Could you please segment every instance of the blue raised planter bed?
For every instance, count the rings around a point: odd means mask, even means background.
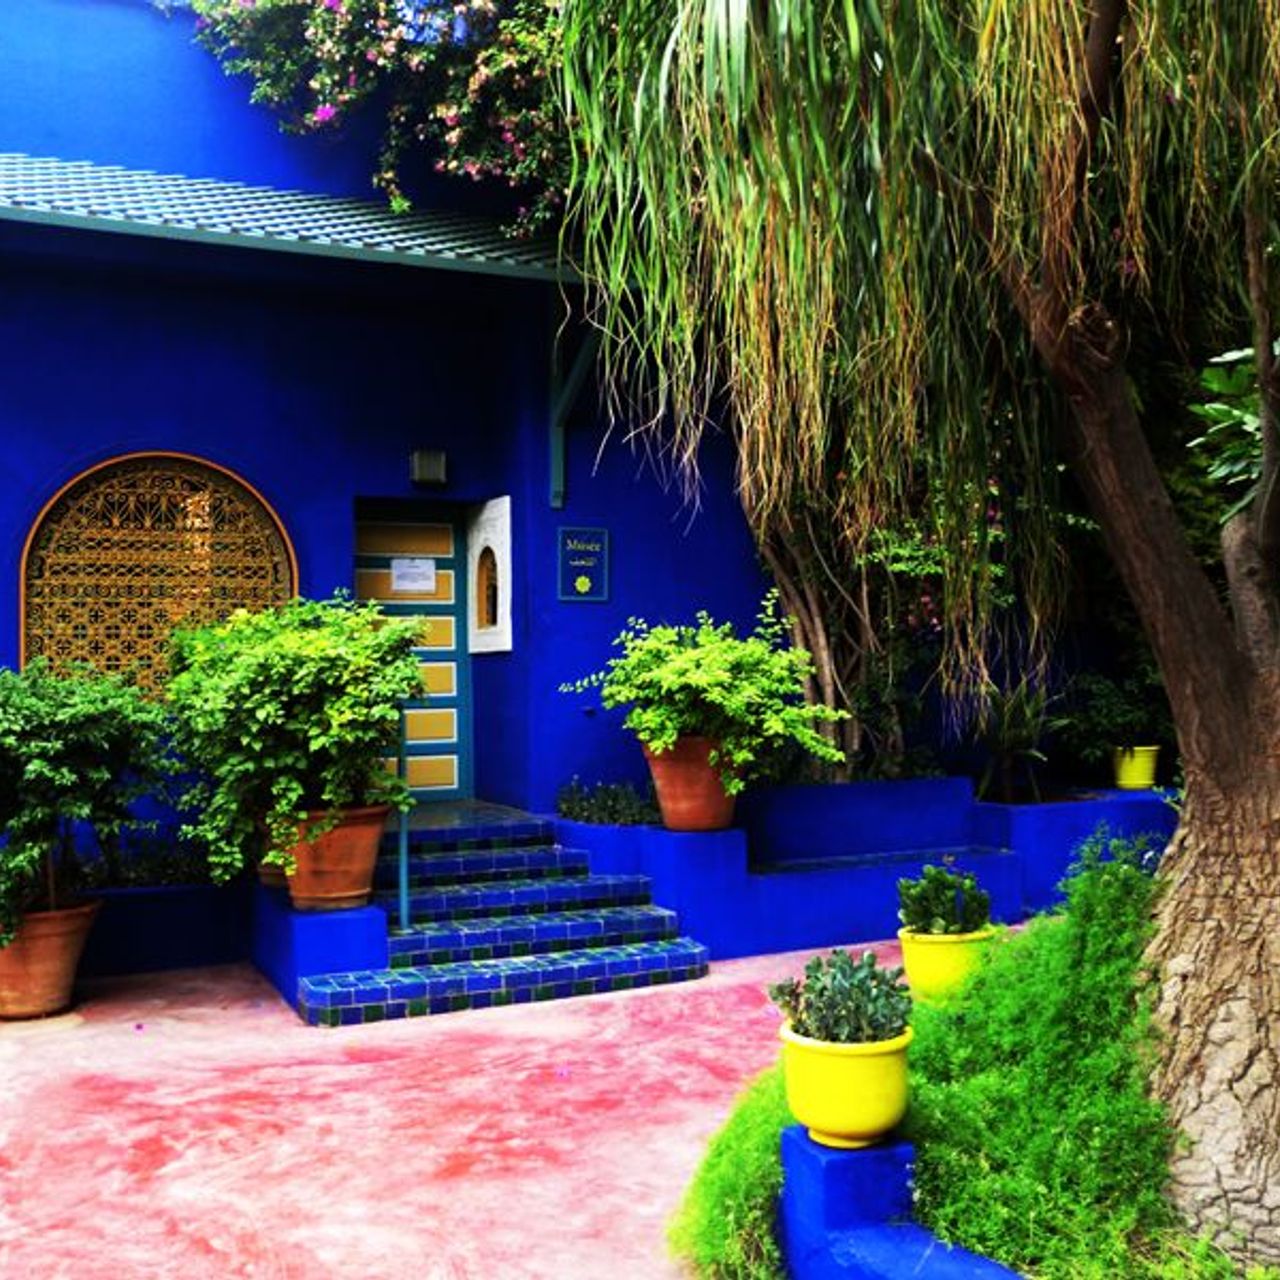
[[[104,889],[94,893],[103,903],[91,931],[79,969],[83,976],[107,976],[237,962],[249,955],[248,896],[246,884],[222,886],[198,885]]]
[[[607,826],[557,819],[557,839],[589,852],[593,871],[649,876],[655,903],[678,911],[682,931],[704,943],[715,959],[892,937],[898,928],[896,881],[945,856],[976,875],[991,895],[994,920],[1011,924],[1058,901],[1058,887],[1080,844],[1102,823],[1122,837],[1153,831],[1161,840],[1171,834],[1177,817],[1158,792],[1101,792],[1072,801],[1016,806],[974,802],[968,778],[935,779],[769,788],[748,794],[739,802],[739,826],[714,833],[677,833],[653,826]]]

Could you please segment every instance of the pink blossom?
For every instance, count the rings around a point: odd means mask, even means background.
[[[323,7],[331,11],[342,12],[343,0],[323,0]]]
[[[336,108],[329,104],[322,104],[315,109],[312,117],[314,122],[318,124],[322,124],[331,120],[337,113]]]

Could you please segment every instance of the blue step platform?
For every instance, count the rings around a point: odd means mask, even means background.
[[[914,1147],[901,1141],[855,1150],[837,1150],[816,1144],[800,1125],[782,1131],[783,1188],[779,1206],[779,1228],[788,1274],[794,1280],[1010,1280],[1018,1274],[981,1256],[943,1244],[932,1233],[911,1221],[912,1201],[910,1178]]]
[[[707,973],[708,949],[680,933],[675,913],[652,904],[649,878],[634,873],[592,874],[588,853],[556,844],[551,823],[500,806],[459,803],[421,806],[412,816],[410,839],[410,928],[399,929],[396,839],[389,833],[376,873],[374,902],[362,909],[305,914],[291,909],[286,891],[255,887],[252,956],[308,1024],[330,1027],[604,992],[694,979]]]

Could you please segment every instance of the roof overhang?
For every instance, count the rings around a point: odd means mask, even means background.
[[[164,239],[548,282],[574,282],[577,274],[561,260],[554,239],[514,240],[493,221],[436,212],[397,213],[376,202],[261,187],[11,153],[0,153],[0,220]]]

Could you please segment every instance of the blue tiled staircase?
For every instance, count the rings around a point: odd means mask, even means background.
[[[311,1025],[336,1026],[594,993],[698,978],[707,972],[708,950],[679,932],[675,913],[651,904],[649,880],[642,875],[592,875],[588,853],[555,845],[551,824],[531,817],[513,821],[429,825],[410,833],[410,929],[396,929],[398,868],[393,839],[387,843],[375,880],[375,903],[385,909],[389,919],[387,968],[303,977],[298,982],[297,1011]]]

